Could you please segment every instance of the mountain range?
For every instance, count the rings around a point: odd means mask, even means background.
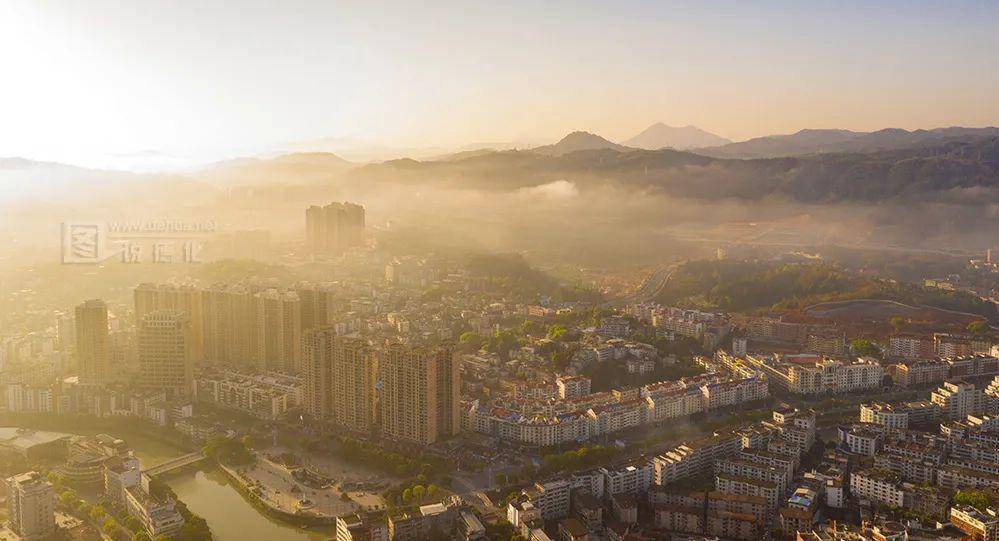
[[[769,158],[824,153],[855,152],[876,152],[937,143],[952,140],[999,136],[999,127],[975,128],[951,127],[923,130],[885,129],[873,132],[861,132],[833,129],[806,129],[793,134],[765,136],[740,142],[696,148],[694,152],[708,156],[724,158]]]
[[[999,136],[946,139],[935,144],[871,152],[816,154],[779,158],[729,159],[670,149],[648,150],[626,148],[591,134],[573,133],[558,143],[538,149],[484,153],[457,160],[435,161],[398,160],[365,166],[346,173],[348,180],[365,183],[378,182],[411,184],[432,183],[441,187],[489,190],[512,190],[566,180],[582,188],[610,183],[634,190],[651,190],[678,197],[701,199],[733,198],[751,200],[777,198],[810,203],[850,201],[876,202],[898,199],[950,197],[963,190],[977,190],[974,203],[999,202]]]
[[[979,189],[976,203],[999,202],[999,128],[946,128],[912,131],[889,129],[866,133],[843,130],[810,130],[685,151],[670,148],[642,149],[630,145],[660,146],[676,129],[658,123],[622,144],[582,130],[570,133],[555,143],[522,150],[472,150],[418,161],[407,157],[363,166],[327,152],[292,153],[269,158],[246,158],[221,162],[186,175],[171,175],[172,180],[205,182],[221,186],[307,183],[318,186],[343,182],[406,184],[424,183],[459,189],[506,190],[537,186],[561,180],[575,183],[581,188],[597,183],[611,183],[635,189],[654,190],[681,197],[758,199],[772,197],[811,203],[941,197],[955,190]],[[25,179],[35,187],[61,191],[124,180],[132,181],[151,176],[113,171],[98,171],[50,163],[11,158],[0,160],[0,178],[7,189],[22,192]],[[718,137],[689,126],[680,131],[702,138]],[[693,144],[693,139],[672,138],[669,145]]]

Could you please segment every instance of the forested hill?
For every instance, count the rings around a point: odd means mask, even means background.
[[[955,197],[971,190],[975,202],[999,202],[999,136],[968,140],[955,140],[933,145],[870,153],[825,154],[775,159],[720,159],[667,149],[653,151],[604,149],[583,150],[555,156],[526,151],[492,152],[456,160],[429,161],[399,160],[361,167],[348,175],[355,182],[432,184],[450,188],[468,188],[505,191],[563,180],[571,181],[581,188],[609,183],[637,190],[651,191],[679,197],[702,199],[731,198],[750,200],[776,198],[813,203],[853,201],[878,202],[895,199],[932,199],[936,197]]]
[[[733,311],[744,311],[782,309],[800,309],[819,302],[858,299],[886,299],[913,305],[922,305],[977,314],[997,321],[996,306],[962,292],[927,289],[917,285],[866,277],[826,263],[782,263],[766,261],[703,260],[685,263],[675,271],[667,285],[657,298],[659,302]]]

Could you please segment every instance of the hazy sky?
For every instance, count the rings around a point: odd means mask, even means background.
[[[211,157],[259,150],[286,142],[333,136],[373,139],[395,145],[450,146],[475,142],[552,139],[579,128],[622,141],[657,120],[674,125],[694,124],[734,140],[819,126],[858,129],[999,125],[999,2],[805,2],[582,2],[277,2],[3,0],[0,7],[0,154],[95,164],[98,157],[155,151],[185,157]]]

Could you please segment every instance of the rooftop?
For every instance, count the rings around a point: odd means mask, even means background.
[[[0,443],[23,451],[28,450],[39,445],[43,445],[71,438],[71,434],[44,431],[13,427],[0,427]]]

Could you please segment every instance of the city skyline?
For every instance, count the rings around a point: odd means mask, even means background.
[[[0,476],[7,481],[0,540],[227,541],[611,541],[657,539],[760,541],[999,539],[999,189],[999,3],[984,0],[845,2],[639,0],[478,3],[335,0],[231,1],[11,0],[0,2],[0,191]]]

